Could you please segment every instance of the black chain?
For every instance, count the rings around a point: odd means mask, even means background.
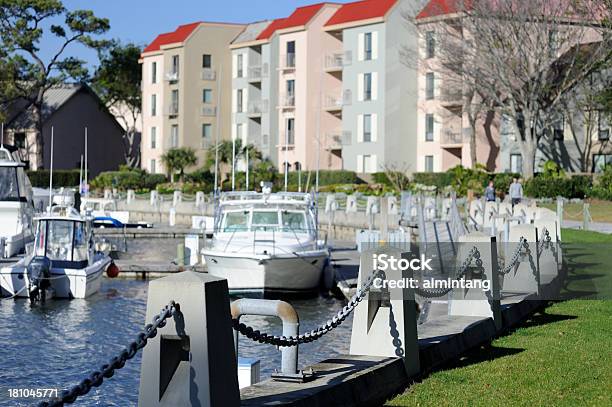
[[[111,378],[116,370],[123,368],[125,362],[131,359],[136,355],[138,351],[146,346],[148,339],[154,338],[157,334],[157,328],[163,328],[166,324],[166,320],[174,315],[175,311],[179,309],[179,305],[172,302],[165,306],[160,313],[154,317],[152,323],[145,326],[144,330],[137,335],[137,339],[129,344],[119,355],[111,359],[110,363],[102,365],[100,371],[94,371],[77,385],[68,390],[63,391],[61,397],[39,403],[38,407],[61,407],[65,404],[70,404],[76,401],[79,396],[84,396],[90,391],[92,387],[99,387],[103,382],[104,378]]]
[[[482,267],[482,263],[481,256],[479,250],[475,247],[473,247],[466,258],[463,262],[460,268],[458,273],[454,279],[457,280],[461,279],[465,275],[473,260],[475,259],[477,267]],[[444,296],[454,289],[453,288],[431,289],[426,289],[418,287],[414,289],[415,293],[422,297],[427,298],[438,298]]]
[[[300,344],[312,342],[323,336],[341,324],[364,298],[372,286],[376,278],[385,278],[385,273],[381,270],[377,270],[369,277],[360,289],[358,290],[345,307],[340,310],[332,319],[328,320],[325,324],[297,337],[276,336],[255,330],[251,327],[239,322],[237,319],[233,319],[233,328],[246,337],[256,342],[277,346],[286,347],[296,346]]]

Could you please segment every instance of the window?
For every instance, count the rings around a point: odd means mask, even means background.
[[[157,64],[156,62],[152,62],[151,67],[151,83],[153,84],[157,83]]]
[[[363,116],[363,142],[371,142],[372,140],[372,115],[370,114],[366,114],[364,115]]]
[[[243,89],[238,89],[237,92],[237,102],[236,111],[239,113],[243,112]]]
[[[426,100],[430,100],[434,99],[434,72],[430,72],[426,74]]]
[[[156,161],[155,159],[151,159],[150,161],[150,165],[149,170],[151,174],[157,173],[156,172]]]
[[[208,54],[203,54],[202,61],[202,67],[205,68],[212,68],[212,55]]]
[[[425,156],[424,166],[425,172],[433,172],[434,170],[434,158],[432,155],[429,155]]]
[[[510,159],[510,172],[515,173],[521,173],[523,165],[522,164],[522,158],[521,154],[511,154]]]
[[[289,67],[295,67],[295,41],[290,41],[286,43],[287,56],[286,54],[286,66]]]
[[[14,139],[13,143],[16,148],[22,149],[26,148],[26,134],[23,132],[19,132],[14,134]]]
[[[295,104],[295,80],[287,80],[286,83],[286,99],[287,97],[286,103],[285,101],[286,106],[294,106]]]
[[[285,210],[281,213],[282,217],[282,225],[284,230],[295,231],[301,231],[307,229],[305,215],[303,212],[290,212]]]
[[[229,212],[225,214],[223,222],[223,232],[245,231],[248,229],[248,219],[249,211],[241,211],[239,212]]]
[[[15,201],[19,200],[18,179],[17,172],[14,167],[0,167],[0,200],[5,201]]]
[[[178,129],[178,125],[172,125],[171,128],[171,148],[177,148],[179,144],[179,138]]]
[[[151,116],[156,116],[157,111],[156,100],[156,95],[154,94],[152,95],[151,96]]]
[[[155,149],[156,147],[156,127],[151,127],[150,132],[150,147],[151,149]]]
[[[598,173],[603,172],[606,166],[612,166],[612,154],[594,154],[593,157],[593,172]]]
[[[243,76],[243,54],[238,54],[237,57],[237,76],[238,78],[242,78]]]
[[[434,115],[432,114],[426,114],[425,121],[425,130],[426,134],[425,141],[430,142],[434,141]]]
[[[208,104],[212,103],[212,90],[210,89],[203,89],[202,98],[203,103]]]
[[[365,73],[363,76],[363,100],[366,101],[372,100],[372,74],[370,73]]]
[[[253,230],[258,230],[265,231],[274,230],[278,228],[279,223],[278,212],[276,211],[254,211],[252,214],[252,218],[251,225]]]
[[[435,40],[434,33],[433,31],[430,31],[426,32],[426,58],[433,58],[435,55]]]
[[[178,114],[179,108],[179,93],[178,89],[175,89],[171,91],[171,99],[170,114],[174,115]]]
[[[372,60],[372,34],[373,33],[369,32],[364,34],[364,60]]]
[[[598,114],[598,139],[601,141],[609,140],[610,136],[610,128],[609,124],[608,117],[605,112],[599,111]]]
[[[178,55],[174,55],[173,57],[172,55],[172,68],[171,73],[174,75],[178,76],[179,72],[179,57]]]
[[[207,141],[211,140],[212,136],[212,125],[208,123],[204,123],[203,125],[202,123],[202,139]]]
[[[289,118],[287,119],[286,120],[286,137],[285,141],[287,145],[292,145],[295,143],[294,134],[294,118]]]

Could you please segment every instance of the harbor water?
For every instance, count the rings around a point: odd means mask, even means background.
[[[32,406],[33,400],[9,400],[8,389],[67,388],[74,385],[119,353],[145,325],[146,302],[148,282],[137,280],[105,279],[99,292],[86,300],[52,300],[43,305],[31,306],[27,300],[0,300],[0,406]],[[133,406],[137,405],[141,352],[135,358],[129,361],[109,379],[78,401],[79,406]],[[348,351],[351,321],[349,317],[343,324],[318,341],[299,346],[299,368]],[[304,332],[324,323],[346,304],[342,301],[331,298],[289,301],[296,309],[300,318],[300,332]],[[276,369],[280,369],[280,352],[276,347],[259,344],[242,337],[239,344],[239,356],[260,359],[262,378],[268,377]],[[242,317],[242,321],[264,332],[281,334],[281,321],[273,317]]]

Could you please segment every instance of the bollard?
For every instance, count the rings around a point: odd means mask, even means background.
[[[357,211],[357,199],[355,195],[348,195],[346,199],[346,213],[356,213]]]
[[[520,237],[526,238],[529,246],[529,253],[522,256],[518,266],[507,274],[503,276],[502,291],[504,292],[528,294],[533,293],[539,294],[539,287],[540,281],[537,248],[538,241],[537,230],[533,224],[523,224],[510,226],[509,240],[506,245],[505,256],[506,261],[509,262],[519,242]]]
[[[583,230],[587,231],[590,230],[590,204],[586,202],[584,202],[583,207]]]
[[[557,210],[556,208],[557,218],[560,226],[563,222],[564,208],[564,201],[562,197],[558,197],[557,200]]]
[[[135,199],[135,191],[131,189],[128,189],[127,191],[126,202],[128,205],[132,203]]]
[[[172,206],[169,210],[169,226],[173,227],[176,223],[176,209],[173,207]]]
[[[196,193],[195,204],[196,208],[202,209],[203,211],[205,204],[205,197],[204,192],[200,191],[197,191]]]
[[[557,277],[560,251],[558,247],[557,226],[557,221],[554,219],[548,218],[546,219],[537,219],[533,222],[540,240],[541,241],[547,238],[544,235],[544,229],[549,232],[550,240],[549,245],[553,245],[553,250],[545,245],[541,253],[538,253],[538,262],[540,269],[540,280],[541,284],[548,284]]]
[[[173,202],[172,206],[176,206],[178,203],[182,202],[182,192],[180,191],[174,191],[173,194]]]
[[[246,315],[273,316],[277,316],[282,320],[283,328],[282,335],[286,337],[297,337],[299,333],[299,318],[295,310],[289,303],[278,300],[248,299],[240,299],[232,302],[230,306],[232,318],[239,320],[241,316]],[[299,375],[298,368],[298,346],[281,347],[281,375],[289,377]],[[234,330],[234,340],[235,354],[238,355],[238,331]]]
[[[459,264],[463,262],[471,249],[475,246],[480,253],[482,262],[482,269],[472,268],[466,273],[465,279],[487,279],[490,283],[490,288],[487,292],[479,288],[466,289],[462,288],[456,288],[452,290],[448,308],[450,316],[479,316],[492,318],[497,330],[501,329],[503,325],[500,300],[500,285],[498,269],[497,241],[496,237],[487,235],[481,232],[475,232],[459,237],[460,249],[457,258]]]
[[[152,190],[151,192],[150,190],[150,204],[152,207],[156,207],[158,203],[158,200],[159,196],[157,191],[156,190]]]
[[[104,192],[104,199],[112,199],[112,191],[109,189],[105,189]]]
[[[387,203],[388,207],[388,214],[391,215],[398,215],[399,212],[397,204],[397,199],[395,196],[391,196],[386,199],[388,199]]]
[[[372,287],[361,302],[354,312],[350,346],[350,355],[358,355],[392,357],[402,357],[407,375],[412,376],[420,372],[419,351],[417,329],[417,314],[414,290],[408,287],[390,292]],[[362,286],[372,272],[372,255],[376,253],[385,253],[398,258],[409,258],[409,253],[403,253],[399,250],[387,247],[366,251],[361,257],[358,281],[358,287]],[[405,271],[388,269],[385,278],[397,280],[404,278],[413,278],[411,269]]]
[[[329,213],[335,210],[334,207],[334,205],[336,201],[335,195],[331,193],[326,196],[325,213]]]
[[[149,282],[146,321],[150,321],[158,311],[172,300],[179,304],[179,309],[163,328],[159,328],[156,336],[148,341],[147,346],[143,350],[140,374],[139,407],[214,406],[240,406],[240,399],[237,376],[237,367],[232,338],[232,326],[227,281],[206,274],[193,272],[183,272]]]

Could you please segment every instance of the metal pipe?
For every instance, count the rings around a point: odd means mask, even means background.
[[[233,301],[230,305],[232,319],[239,320],[242,315],[276,316],[281,319],[283,326],[282,335],[286,337],[292,336],[297,338],[299,331],[299,317],[292,305],[286,302],[278,300],[250,299],[244,299]],[[291,347],[281,347],[281,372],[285,374],[298,374],[298,346]],[[238,331],[234,330],[235,353],[238,358]]]

